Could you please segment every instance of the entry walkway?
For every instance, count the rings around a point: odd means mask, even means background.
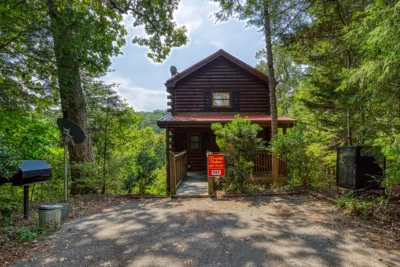
[[[207,197],[208,195],[208,187],[207,176],[206,172],[188,172],[187,175],[179,186],[176,193],[176,196],[181,197]]]

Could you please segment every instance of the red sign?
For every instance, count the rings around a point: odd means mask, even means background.
[[[224,154],[208,154],[208,176],[211,177],[215,177],[215,176],[219,177],[223,177],[225,174],[225,165]]]

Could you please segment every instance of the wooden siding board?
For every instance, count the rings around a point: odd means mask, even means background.
[[[239,111],[269,113],[269,97],[268,86],[266,82],[261,80],[223,57],[219,58],[197,70],[175,84],[173,104],[174,112],[180,113],[187,112],[241,112]],[[217,89],[232,91],[232,108],[211,108],[211,91]]]

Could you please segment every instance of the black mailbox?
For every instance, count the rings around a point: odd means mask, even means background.
[[[3,184],[9,182],[16,186],[21,186],[39,183],[50,181],[51,179],[52,167],[44,160],[25,160],[19,166],[18,172],[13,175],[11,179],[0,178],[0,184]]]

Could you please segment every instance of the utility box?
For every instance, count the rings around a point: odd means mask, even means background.
[[[383,170],[378,164],[375,158],[371,156],[362,156],[362,147],[358,146],[344,146],[337,148],[337,158],[336,185],[343,188],[356,190],[360,189],[369,188],[376,188],[379,186],[379,182],[383,177]]]
[[[40,206],[39,207],[39,227],[47,229],[56,229],[60,227],[61,223],[61,211],[63,207],[64,206],[58,205],[42,205]]]

